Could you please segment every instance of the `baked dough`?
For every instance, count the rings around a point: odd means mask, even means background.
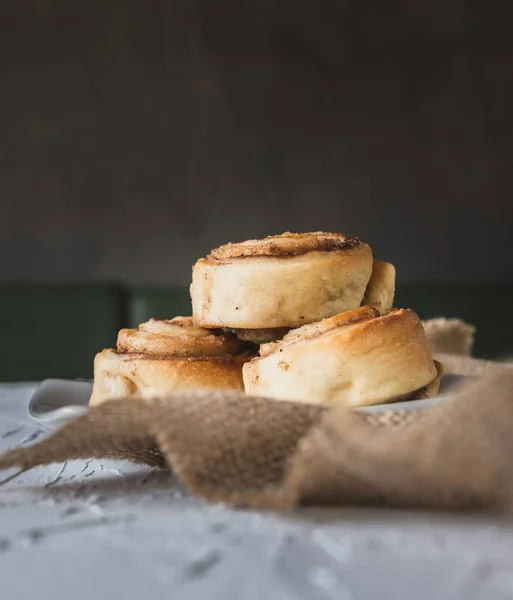
[[[395,268],[391,263],[383,261],[374,261],[371,278],[367,286],[362,304],[375,307],[382,315],[386,313],[392,308],[395,294],[395,279],[396,273]]]
[[[280,342],[261,345],[259,355],[243,366],[243,375],[246,393],[286,400],[331,405],[343,404],[355,407],[389,402],[409,397],[429,385],[429,395],[437,394],[440,372],[433,360],[422,325],[417,315],[410,309],[394,309],[382,317],[376,308],[366,306],[290,331]]]
[[[135,396],[145,397],[198,388],[215,389],[243,389],[242,365],[255,354],[254,346],[238,339],[233,333],[221,330],[211,330],[194,326],[191,317],[177,317],[171,320],[152,319],[135,329],[123,329],[118,333],[117,350],[107,349],[96,355],[94,366],[94,381],[90,405],[97,405],[108,399]]]
[[[355,238],[336,233],[286,233],[280,235],[221,246],[211,252],[208,256],[197,261],[193,268],[191,292],[194,319],[197,324],[207,327],[227,327],[237,329],[268,329],[301,326],[360,306],[372,272],[373,261],[371,247]]]

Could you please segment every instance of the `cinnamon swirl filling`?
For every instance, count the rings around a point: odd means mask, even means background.
[[[211,251],[206,260],[219,261],[228,261],[234,259],[261,256],[285,258],[299,256],[311,252],[325,252],[351,250],[361,243],[356,237],[346,236],[339,233],[314,232],[308,233],[296,233],[286,232],[279,235],[269,236],[261,240],[255,239],[237,243],[229,243]]]
[[[227,355],[237,355],[253,349],[249,344],[239,339],[229,331],[218,329],[209,329],[193,325],[192,317],[176,317],[170,320],[151,319],[134,329],[123,329],[118,333],[117,348],[118,353],[133,354],[141,354],[155,358],[163,358],[172,356],[189,357],[211,357]]]

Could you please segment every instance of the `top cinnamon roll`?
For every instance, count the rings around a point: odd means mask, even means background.
[[[191,317],[177,317],[170,320],[152,319],[135,329],[124,329],[119,332],[116,350],[108,349],[101,352],[95,357],[94,382],[90,405],[98,404],[108,399],[130,396],[149,396],[168,393],[172,391],[199,388],[224,389],[243,389],[242,376],[242,366],[254,353],[254,346],[240,340],[231,332],[220,330],[211,330],[194,326]]]
[[[210,327],[228,327],[238,329],[268,329],[300,326],[360,306],[372,272],[373,262],[371,247],[356,238],[336,233],[315,232],[298,234],[287,232],[280,235],[237,243],[231,243],[214,250],[205,258],[197,261],[193,268],[191,291],[194,319],[197,324]]]

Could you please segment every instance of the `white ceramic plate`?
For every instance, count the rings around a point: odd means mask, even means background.
[[[47,379],[42,382],[33,394],[28,407],[30,416],[43,425],[51,429],[55,429],[76,416],[83,414],[88,410],[88,403],[92,388],[92,382],[84,380]],[[440,393],[436,398],[365,407],[360,410],[369,411],[382,411],[402,409],[407,410],[417,410],[429,408],[448,398],[452,392],[465,378],[460,376],[450,375],[444,375],[441,380]]]
[[[53,429],[67,421],[86,412],[88,408],[88,404],[92,389],[92,382],[79,380],[45,379],[38,387],[33,394],[28,406],[30,416],[40,423]]]

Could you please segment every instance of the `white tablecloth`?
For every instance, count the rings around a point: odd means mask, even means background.
[[[29,472],[0,487],[0,600],[22,599],[75,600],[151,599],[252,600],[262,599],[347,600],[387,599],[402,600],[503,600],[513,597],[513,527],[506,521],[489,517],[455,516],[367,510],[304,510],[285,516],[236,510],[203,502],[186,494],[166,471],[154,471],[120,462],[93,460],[54,465]],[[4,385],[0,387],[0,452],[19,444],[30,444],[48,433],[27,415],[27,404],[35,385]]]

